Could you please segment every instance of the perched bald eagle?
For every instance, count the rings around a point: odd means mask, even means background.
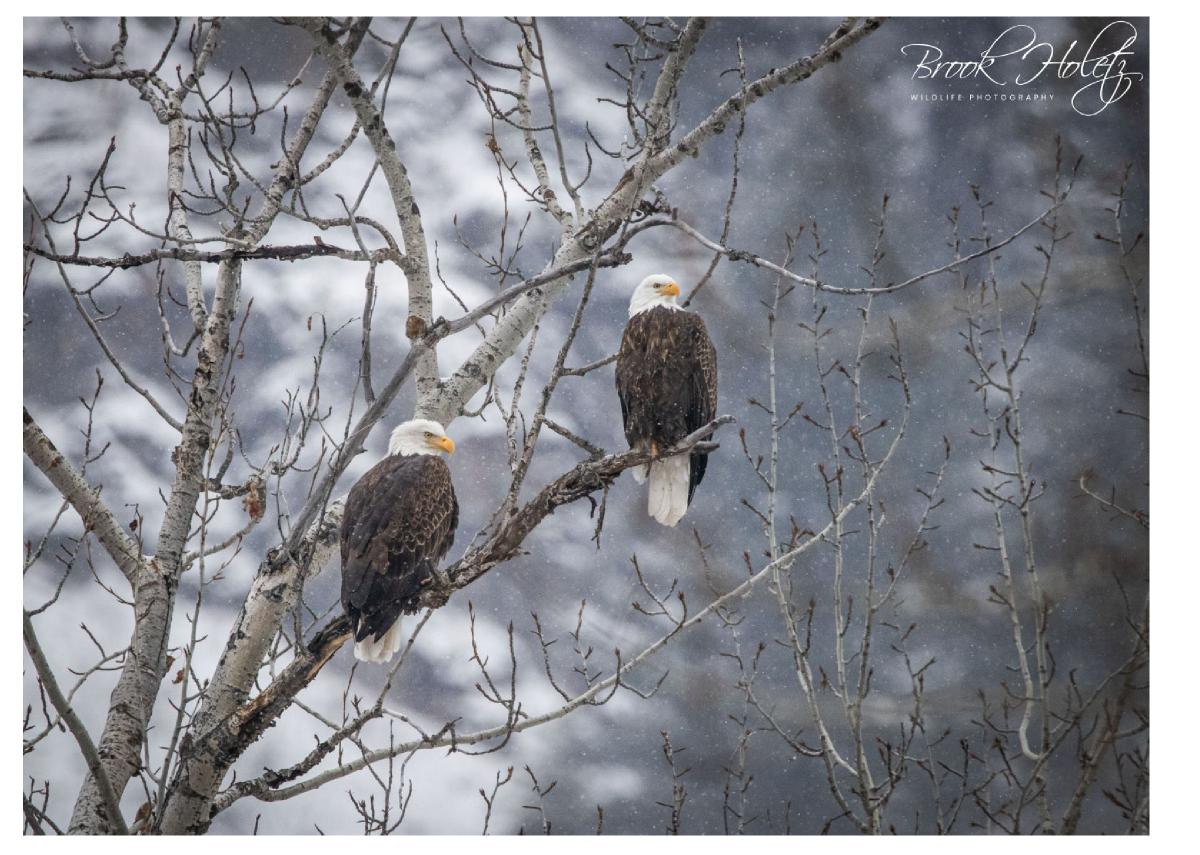
[[[401,646],[400,614],[416,612],[419,592],[433,579],[433,570],[451,547],[458,521],[458,507],[448,465],[438,452],[454,453],[454,444],[437,422],[417,418],[397,426],[390,437],[388,456],[369,470],[351,489],[345,507],[341,529],[342,588],[341,600],[354,632],[356,658],[369,662],[388,662]]]
[[[672,277],[660,274],[647,277],[634,291],[629,307],[629,316],[616,361],[616,384],[623,415],[625,435],[632,449],[648,449],[656,455],[712,420],[717,413],[717,355],[701,318],[675,303],[681,290]],[[648,513],[663,525],[674,526],[685,512],[706,470],[707,454],[693,453],[659,460],[632,470],[638,484],[648,480]]]

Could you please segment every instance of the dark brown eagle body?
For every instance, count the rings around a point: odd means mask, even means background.
[[[625,434],[631,448],[665,450],[715,418],[717,406],[717,357],[700,315],[680,309],[655,306],[633,315],[627,323],[616,361],[616,385],[621,404]],[[689,503],[705,472],[708,455],[692,453],[686,499]]]
[[[403,613],[415,613],[419,594],[433,576],[433,571],[452,545],[458,520],[458,506],[446,460],[431,454],[393,455],[373,466],[351,489],[346,503],[341,530],[342,585],[341,600],[354,631],[356,641],[379,640]]]

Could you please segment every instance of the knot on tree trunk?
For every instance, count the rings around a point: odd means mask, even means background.
[[[415,315],[409,315],[406,321],[406,335],[411,340],[422,338],[426,334],[428,326],[426,321]]]

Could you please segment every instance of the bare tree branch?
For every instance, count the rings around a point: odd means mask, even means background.
[[[96,780],[103,797],[107,821],[118,834],[128,834],[128,829],[119,809],[119,800],[108,777],[95,745],[82,722],[60,689],[35,633],[29,613],[25,611],[23,615],[23,632],[25,647],[35,667],[39,679],[49,696],[53,705],[74,736],[91,774]]]
[[[98,491],[88,484],[42,431],[27,409],[23,409],[23,438],[25,454],[51,482],[63,497],[76,510],[84,524],[85,531],[93,531],[126,577],[132,581],[143,568],[143,559],[137,544],[127,533],[101,499]]]

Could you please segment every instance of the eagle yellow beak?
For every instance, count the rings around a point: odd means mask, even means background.
[[[453,440],[446,436],[432,438],[429,443],[437,448],[444,451],[449,454],[453,454],[455,450],[455,444]]]
[[[662,287],[662,293],[669,296],[678,296],[681,292],[679,286],[675,282],[671,282]]]

